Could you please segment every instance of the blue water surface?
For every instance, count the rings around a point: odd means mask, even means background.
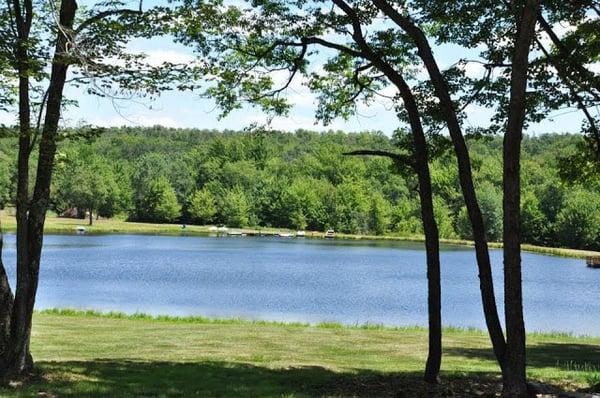
[[[39,291],[35,308],[64,307],[105,311],[141,312],[153,314],[190,315],[310,322],[335,321],[347,324],[381,323],[388,325],[427,325],[425,253],[421,244],[401,242],[380,242],[244,237],[208,237],[121,235],[49,235],[45,237]],[[527,331],[558,331],[600,336],[600,270],[589,269],[582,260],[523,253],[524,305]],[[448,326],[485,328],[474,251],[469,248],[446,246],[442,253],[443,323]],[[502,312],[502,251],[491,250],[497,298]],[[14,281],[15,235],[7,235],[3,258]]]

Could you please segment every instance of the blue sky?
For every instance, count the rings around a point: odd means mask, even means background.
[[[161,125],[172,127],[220,129],[242,129],[255,122],[263,123],[266,119],[258,109],[248,106],[231,114],[223,119],[219,119],[219,113],[211,99],[200,98],[200,93],[186,92],[166,92],[154,100],[143,99],[132,101],[115,101],[86,94],[82,89],[67,87],[66,92],[67,96],[78,101],[78,107],[69,107],[63,114],[63,125],[91,124],[101,126],[142,126]],[[336,119],[330,126],[315,123],[315,98],[298,78],[285,93],[294,106],[289,116],[276,118],[272,122],[272,128],[290,131],[301,129],[325,130],[330,129],[350,131],[377,130],[389,134],[398,127],[398,122],[388,100],[382,99],[368,106],[361,104],[356,115],[347,120]],[[190,62],[194,57],[190,50],[172,42],[168,37],[149,40],[135,40],[128,47],[133,51],[146,53],[152,62],[159,63],[163,61],[178,62]],[[539,134],[549,132],[578,132],[583,115],[578,112],[557,111],[541,124],[530,125],[527,134]],[[469,57],[473,59],[473,54],[455,46],[434,47],[439,62],[442,67],[451,65],[461,58]],[[489,117],[487,110],[472,106],[466,109],[468,123],[474,126],[485,126]],[[0,113],[0,123],[11,124],[15,123],[15,113]],[[476,64],[468,64],[474,67],[467,72],[480,77],[483,72]],[[393,90],[389,88],[385,94],[393,94]]]

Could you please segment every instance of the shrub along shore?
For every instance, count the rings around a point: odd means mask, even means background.
[[[156,224],[150,223],[128,222],[115,219],[104,219],[96,220],[92,226],[86,225],[86,220],[66,218],[48,217],[45,226],[45,233],[66,234],[74,234],[78,226],[86,227],[86,233],[93,234],[141,234],[174,235],[205,236],[211,234],[210,226],[187,225],[183,229],[181,224]],[[590,256],[600,256],[600,252],[574,249],[537,246],[523,243],[522,249],[528,252],[566,257],[583,259]],[[336,239],[394,241],[406,241],[421,242],[425,240],[422,235],[400,236],[391,234],[383,235],[365,235],[336,233]],[[272,235],[282,232],[296,232],[282,228],[237,228],[233,230],[249,234],[259,234]],[[0,219],[4,232],[15,232],[16,224],[14,217],[9,215],[4,211],[0,211]],[[467,240],[441,239],[441,243],[451,245],[472,246],[474,242]],[[306,238],[322,238],[325,233],[317,231],[306,231]],[[490,242],[489,247],[494,248],[502,248],[502,242]]]
[[[419,327],[390,328],[377,325],[345,326],[335,323],[312,325],[229,319],[154,317],[140,314],[128,315],[118,313],[104,314],[66,310],[50,310],[35,314],[31,349],[40,373],[32,382],[0,390],[0,396],[84,396],[93,397],[116,396],[123,397],[156,396],[298,397],[319,396],[396,396],[400,392],[409,397],[424,396],[426,390],[421,373],[427,351],[427,330]],[[528,376],[530,380],[551,384],[566,390],[594,391],[600,380],[600,337],[576,337],[564,334],[529,334],[528,339]],[[493,396],[500,390],[500,374],[491,350],[488,336],[480,330],[445,328],[441,396]]]

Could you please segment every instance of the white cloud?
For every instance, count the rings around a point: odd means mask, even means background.
[[[193,63],[195,59],[191,54],[181,51],[162,49],[154,49],[152,50],[143,51],[142,53],[146,55],[146,60],[150,65],[155,66],[159,66],[164,63],[167,62],[174,64],[186,64]]]
[[[316,97],[307,86],[308,80],[304,75],[296,74],[293,79],[289,84],[287,88],[283,93],[292,106],[303,107],[311,107],[316,104]],[[277,89],[285,86],[290,78],[290,73],[287,71],[277,71],[270,74],[274,84],[274,88]]]
[[[96,119],[91,121],[91,124],[104,127],[117,127],[127,125],[131,125],[144,127],[148,127],[158,125],[177,128],[184,126],[180,122],[173,118],[168,116],[152,115],[144,114],[146,115],[118,116],[102,119]]]

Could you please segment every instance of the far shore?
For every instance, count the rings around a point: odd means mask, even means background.
[[[45,228],[45,233],[54,234],[77,234],[77,227],[84,227],[87,234],[134,234],[206,236],[216,232],[210,230],[211,226],[207,225],[202,226],[186,224],[184,229],[182,224],[163,224],[132,222],[114,219],[104,219],[94,220],[92,227],[88,225],[87,220],[79,219],[55,217],[49,216],[46,221]],[[523,251],[541,254],[583,259],[590,256],[600,256],[600,252],[574,249],[537,246],[528,244],[522,244]],[[354,240],[371,240],[390,241],[423,242],[425,238],[421,235],[409,236],[400,236],[391,234],[381,235],[366,235],[335,233],[335,239]],[[230,228],[229,231],[237,231],[244,234],[262,234],[266,236],[273,236],[279,233],[292,233],[296,231],[283,228],[259,227],[246,227],[244,228]],[[14,232],[16,228],[16,222],[14,216],[8,214],[4,211],[0,211],[0,220],[3,232]],[[447,245],[474,246],[474,242],[469,240],[449,239],[440,239],[440,243]],[[306,231],[306,238],[324,238],[324,231]],[[502,242],[488,242],[490,248],[502,248]]]

